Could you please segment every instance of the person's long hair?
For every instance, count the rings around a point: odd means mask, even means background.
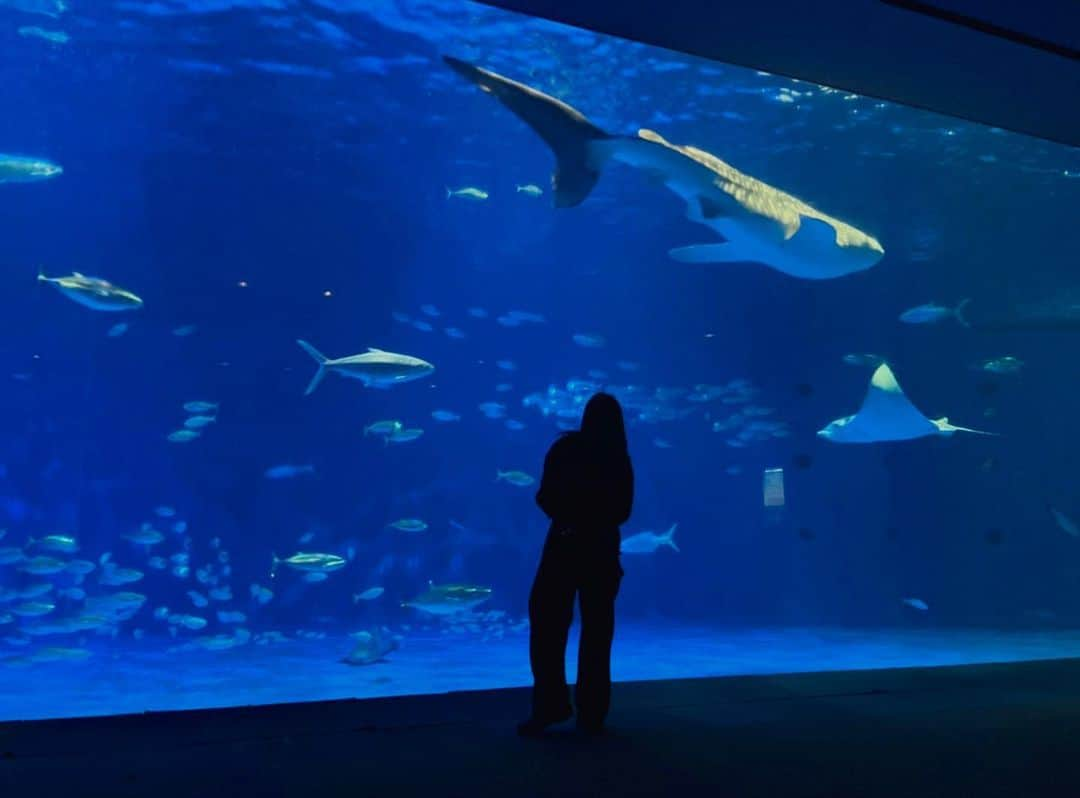
[[[622,409],[616,398],[609,393],[599,392],[592,396],[585,407],[580,428],[581,433],[606,453],[617,455],[626,455],[628,448]]]

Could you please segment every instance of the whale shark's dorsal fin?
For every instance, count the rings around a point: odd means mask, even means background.
[[[581,113],[569,105],[538,90],[450,56],[443,56],[444,62],[460,75],[497,99],[526,123],[543,139],[554,152],[557,162],[552,181],[555,207],[570,207],[580,204],[589,194],[599,178],[599,165],[592,162],[588,146],[592,141],[609,138],[607,134],[595,126]]]
[[[373,347],[368,347],[367,352],[371,353],[386,354],[385,350],[383,350]]]

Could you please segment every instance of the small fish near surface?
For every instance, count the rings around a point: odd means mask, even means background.
[[[353,603],[358,603],[361,601],[370,601],[379,598],[384,592],[384,587],[373,587],[353,595]]]
[[[672,144],[652,130],[641,129],[636,136],[614,136],[595,126],[580,111],[536,89],[446,55],[442,59],[452,70],[497,100],[532,128],[553,150],[557,163],[552,183],[555,207],[574,207],[588,198],[606,163],[622,163],[645,171],[685,201],[687,219],[713,229],[724,242],[670,249],[672,259],[688,263],[756,262],[803,279],[830,279],[870,268],[880,261],[885,251],[876,239],[853,226],[821,212],[796,197],[741,172],[709,152],[694,147]]]
[[[370,347],[366,353],[333,359],[326,357],[305,341],[298,339],[297,344],[317,362],[318,368],[305,391],[305,396],[313,393],[329,370],[342,376],[359,380],[367,387],[385,388],[401,383],[420,379],[429,375],[434,371],[434,366],[426,361],[412,356],[394,353]]]
[[[389,444],[401,444],[415,441],[423,435],[424,430],[419,428],[409,428],[400,430],[392,433],[384,438],[384,441]]]
[[[483,201],[489,199],[489,193],[482,189],[470,186],[456,189],[452,189],[446,186],[446,199],[456,198],[477,201]]]
[[[995,374],[1002,375],[1014,375],[1019,373],[1022,369],[1024,365],[1024,361],[1012,356],[1005,356],[981,361],[973,366],[973,368]]]
[[[9,183],[23,183],[38,182],[55,178],[63,174],[63,169],[58,165],[43,159],[14,155],[0,154],[0,184]]]
[[[19,604],[11,608],[11,613],[22,618],[26,618],[39,617],[54,612],[56,605],[48,602],[34,602],[32,601]]]
[[[131,542],[139,545],[148,546],[152,546],[162,542],[165,536],[159,531],[155,529],[148,523],[144,523],[140,528],[123,534],[122,537]]]
[[[217,421],[217,416],[196,415],[190,417],[184,421],[184,428],[191,430],[200,430]]]
[[[664,533],[660,534],[650,531],[642,532],[631,536],[621,541],[620,550],[622,554],[649,554],[654,553],[663,547],[667,547],[676,552],[680,551],[674,540],[674,535],[679,524],[675,523]]]
[[[411,533],[419,533],[428,530],[428,524],[422,520],[418,519],[412,519],[402,518],[387,525],[399,531]]]
[[[94,310],[110,312],[137,310],[143,306],[143,300],[128,290],[120,288],[101,278],[89,277],[76,272],[69,276],[50,278],[42,272],[38,272],[38,281],[54,285],[60,292],[77,303]]]
[[[144,576],[143,572],[136,569],[120,567],[113,565],[110,567],[106,566],[103,570],[98,579],[100,584],[113,586],[120,586],[137,582],[142,580]]]
[[[183,408],[186,413],[199,414],[214,412],[218,411],[219,403],[202,400],[192,400],[184,403]]]
[[[69,554],[76,553],[79,549],[78,541],[72,536],[60,534],[51,534],[40,539],[30,538],[27,541],[27,546],[33,546],[42,550],[52,551]]]
[[[491,419],[502,419],[505,415],[506,409],[506,405],[498,402],[490,401],[479,404],[478,407],[482,414]]]
[[[928,303],[911,308],[903,312],[899,317],[899,321],[910,324],[935,324],[954,319],[967,327],[968,325],[963,313],[971,299],[965,299],[954,308],[947,307],[933,303]]]
[[[202,436],[198,430],[185,429],[181,429],[169,433],[166,437],[169,442],[176,443],[188,443]]]
[[[921,612],[925,612],[929,610],[929,605],[924,601],[917,598],[905,598],[901,600],[903,604]]]
[[[285,559],[280,559],[274,554],[272,558],[271,578],[275,577],[278,566],[282,564],[292,569],[312,573],[329,573],[343,568],[346,564],[346,560],[338,555],[323,553],[311,553],[299,552]]]
[[[403,421],[395,420],[381,420],[372,423],[364,427],[363,433],[365,437],[372,435],[385,437],[401,431],[404,427]]]
[[[503,481],[518,487],[527,487],[535,484],[535,478],[524,472],[516,470],[505,471],[497,470],[496,477],[496,482]]]
[[[76,576],[84,576],[94,571],[97,566],[93,562],[85,560],[73,560],[66,564],[65,569],[66,573]]]
[[[543,189],[534,184],[517,184],[515,187],[517,193],[523,194],[529,197],[537,198],[543,195]]]
[[[54,584],[47,582],[33,584],[20,590],[16,591],[17,597],[24,600],[31,599],[35,599],[50,593],[54,588]]]
[[[26,573],[34,575],[49,575],[58,573],[63,571],[67,568],[67,563],[52,557],[42,555],[33,557],[25,560],[17,566],[17,570]]]
[[[310,464],[299,465],[289,464],[278,464],[267,469],[264,473],[264,478],[272,480],[278,480],[291,479],[302,476],[313,475],[315,472],[315,467]]]
[[[600,335],[588,333],[577,333],[572,336],[572,340],[578,345],[585,348],[603,348],[606,344],[605,339]]]

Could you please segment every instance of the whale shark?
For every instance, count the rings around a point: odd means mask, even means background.
[[[611,135],[594,125],[577,109],[534,88],[447,55],[443,62],[464,78],[493,96],[536,132],[556,155],[552,184],[555,207],[571,207],[582,203],[593,189],[605,164],[617,162],[642,170],[685,201],[687,218],[712,229],[722,241],[674,248],[668,252],[674,260],[689,263],[755,262],[802,279],[830,279],[869,269],[881,260],[885,250],[873,236],[818,210],[794,196],[746,174],[703,149],[671,143],[655,131],[641,128],[636,136]]]
[[[908,399],[899,385],[890,367],[884,363],[875,370],[862,405],[855,414],[834,420],[817,432],[818,436],[835,443],[869,443],[911,440],[932,436],[951,436],[957,432],[964,432],[983,435],[997,435],[993,433],[952,425],[946,417],[934,420],[926,417]]]

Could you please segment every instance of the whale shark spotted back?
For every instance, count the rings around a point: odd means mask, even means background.
[[[712,228],[724,241],[673,249],[670,253],[675,260],[691,263],[724,262],[759,262],[790,275],[808,279],[826,279],[871,268],[885,253],[878,240],[849,224],[821,212],[796,197],[745,174],[710,153],[694,147],[670,143],[654,131],[643,129],[635,136],[612,136],[594,125],[577,109],[537,89],[446,55],[443,60],[460,75],[493,96],[527,124],[547,143],[556,156],[556,168],[552,178],[556,207],[570,207],[581,203],[593,189],[605,164],[612,161],[628,164],[657,179],[686,202],[688,219]]]

